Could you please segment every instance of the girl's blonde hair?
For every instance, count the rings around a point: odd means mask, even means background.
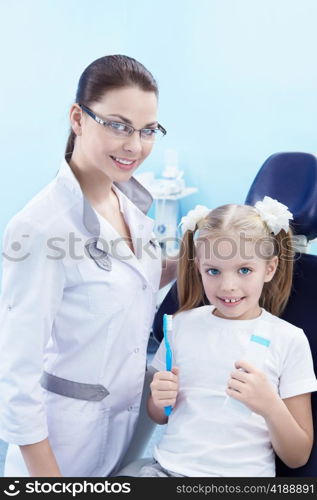
[[[292,246],[292,232],[290,228],[287,233],[282,229],[277,235],[273,234],[253,206],[228,204],[214,209],[203,219],[199,222],[194,231],[186,230],[181,243],[180,256],[178,264],[178,276],[177,281],[179,305],[179,312],[191,309],[200,305],[204,298],[204,291],[200,274],[196,262],[197,250],[202,240],[226,237],[233,235],[244,235],[248,241],[263,242],[266,248],[270,247],[270,252],[265,257],[268,261],[276,255],[278,259],[278,265],[274,276],[270,282],[264,283],[263,289],[260,299],[260,306],[276,316],[280,316],[286,305],[292,288],[293,262],[294,252]],[[196,229],[200,230],[198,239],[194,239]]]

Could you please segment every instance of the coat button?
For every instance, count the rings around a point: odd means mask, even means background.
[[[104,389],[99,389],[99,391],[98,391],[100,396],[102,399],[107,396],[107,391]]]
[[[131,405],[128,407],[128,411],[132,411],[133,410],[133,406]]]
[[[145,290],[147,289],[147,285],[145,284],[143,284],[142,289]]]
[[[139,348],[135,348],[134,351],[136,353],[138,353],[140,349]]]

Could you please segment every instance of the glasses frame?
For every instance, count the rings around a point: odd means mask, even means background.
[[[161,125],[158,122],[157,127],[154,128],[146,127],[139,129],[137,129],[131,125],[124,122],[118,122],[114,120],[105,120],[96,115],[95,113],[86,106],[80,103],[78,103],[79,107],[87,114],[97,122],[105,127],[112,123],[119,124],[123,124],[128,128],[130,132],[127,136],[122,135],[121,137],[130,137],[132,136],[134,132],[139,132],[140,140],[145,139],[141,135],[142,130],[158,130],[165,136],[167,132],[165,128]],[[117,136],[120,137],[120,135]],[[155,135],[154,138],[155,140]]]

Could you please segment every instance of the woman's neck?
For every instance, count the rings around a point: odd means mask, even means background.
[[[83,167],[79,161],[75,161],[74,153],[68,161],[69,165],[78,181],[85,196],[93,206],[98,206],[111,199],[113,197],[112,182],[104,173],[97,169]]]

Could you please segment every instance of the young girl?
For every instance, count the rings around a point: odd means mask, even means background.
[[[226,205],[210,211],[200,206],[183,219],[184,231],[178,280],[180,309],[174,318],[172,331],[169,335],[173,358],[172,372],[165,369],[165,345],[163,341],[151,364],[155,370],[148,405],[149,414],[156,423],[168,425],[161,441],[155,448],[154,463],[141,469],[140,476],[275,476],[275,453],[290,467],[296,468],[305,464],[309,457],[313,441],[313,430],[310,399],[310,393],[317,388],[308,341],[303,331],[278,317],[288,301],[292,279],[291,231],[288,224],[292,216],[285,206],[268,197],[254,206]],[[198,307],[204,291],[211,305]],[[164,407],[171,405],[173,409],[168,419],[165,414]]]
[[[90,64],[80,77],[75,100],[69,111],[71,129],[61,167],[56,177],[9,222],[4,239],[3,279],[0,306],[0,438],[10,443],[5,470],[7,476],[107,476],[117,468],[130,442],[138,416],[145,371],[147,346],[162,270],[159,246],[153,236],[154,221],[145,215],[153,199],[132,175],[151,152],[156,137],[167,133],[157,120],[158,88],[152,74],[139,62],[127,55],[103,56]],[[172,264],[164,269],[166,282],[173,277]]]

